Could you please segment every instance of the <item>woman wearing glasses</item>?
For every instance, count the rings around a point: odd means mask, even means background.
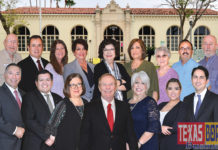
[[[127,72],[123,66],[124,65],[119,64],[114,61],[115,57],[119,55],[119,47],[116,41],[112,39],[105,39],[100,43],[98,54],[99,54],[99,58],[103,59],[100,63],[95,66],[94,71],[94,82],[96,86],[95,85],[94,91],[93,98],[96,99],[96,97],[100,96],[100,92],[97,85],[98,85],[98,80],[102,74],[109,73],[113,75],[117,80],[117,90],[115,94],[115,98],[122,101],[126,101],[127,100],[127,96],[126,92],[131,88],[130,82],[126,82],[131,80]]]
[[[55,150],[78,150],[79,135],[81,120],[83,116],[84,106],[84,104],[88,102],[86,100],[81,98],[81,97],[85,92],[85,88],[82,77],[78,74],[72,74],[67,77],[64,87],[64,91],[65,99],[61,102],[59,102],[59,103],[53,112],[46,129],[46,133],[51,135],[54,137],[54,141],[48,141],[47,145],[52,145],[54,142],[53,146]]]

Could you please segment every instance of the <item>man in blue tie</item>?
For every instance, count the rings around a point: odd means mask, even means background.
[[[185,121],[190,122],[217,122],[218,120],[218,95],[208,90],[207,87],[209,75],[208,70],[202,66],[198,66],[192,70],[192,84],[195,89],[195,92],[191,94],[184,98],[184,104],[186,112],[185,117]]]

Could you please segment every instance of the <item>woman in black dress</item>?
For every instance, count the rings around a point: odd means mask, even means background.
[[[79,135],[80,129],[81,120],[83,116],[84,104],[88,102],[80,97],[85,93],[85,87],[83,83],[82,77],[78,74],[75,73],[68,76],[65,82],[64,91],[64,93],[65,97],[63,101],[59,103],[52,114],[52,115],[48,123],[48,125],[46,129],[46,132],[48,132],[55,137],[54,143],[53,146],[55,150],[78,150]]]
[[[182,122],[183,118],[182,116],[183,114],[183,105],[182,101],[180,101],[181,88],[182,88],[180,83],[178,79],[172,78],[167,82],[166,89],[166,91],[168,96],[170,99],[170,101],[168,102],[163,102],[158,105],[158,109],[160,110],[160,116],[161,128],[162,132],[159,137],[159,149],[162,150],[184,150],[184,149],[183,145],[178,145],[177,142],[177,124],[178,122]]]

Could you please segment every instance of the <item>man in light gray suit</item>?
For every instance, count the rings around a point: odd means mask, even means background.
[[[4,74],[5,82],[0,89],[0,149],[3,150],[20,150],[21,146],[21,140],[25,131],[24,126],[21,115],[20,108],[21,110],[22,97],[23,93],[18,88],[18,83],[20,82],[21,78],[21,68],[17,65],[13,63],[7,66]]]

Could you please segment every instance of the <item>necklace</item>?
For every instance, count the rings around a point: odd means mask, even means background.
[[[133,110],[136,106],[138,103],[139,102],[136,103],[132,106],[130,106],[130,110],[133,111]]]

